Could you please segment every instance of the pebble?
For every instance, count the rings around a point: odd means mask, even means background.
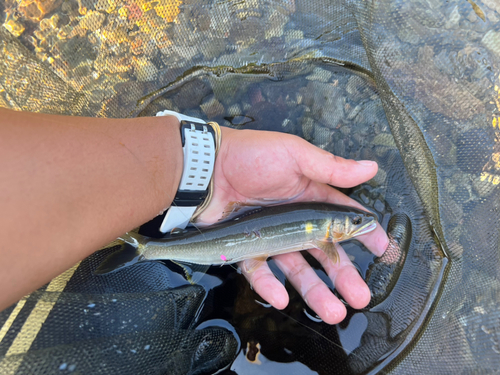
[[[218,116],[222,116],[225,112],[224,106],[212,95],[205,99],[200,105],[201,109],[206,116],[210,119]]]
[[[316,67],[311,74],[305,77],[308,80],[312,81],[323,82],[325,83],[329,81],[332,75],[333,74],[329,71],[318,67]]]

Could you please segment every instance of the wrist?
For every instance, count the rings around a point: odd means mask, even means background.
[[[176,118],[178,127],[177,131],[181,138],[182,160],[179,164],[181,168],[181,178],[175,180],[177,188],[173,200],[169,199],[171,203],[167,210],[141,226],[139,233],[151,237],[161,237],[175,228],[184,228],[204,209],[211,199],[212,191],[212,179],[216,155],[221,137],[221,132],[217,123],[207,123],[203,120],[183,115],[172,111],[167,110],[157,113],[157,118],[171,117]]]
[[[154,187],[154,215],[164,212],[172,203],[177,191],[183,172],[183,154],[180,133],[180,123],[177,118],[169,115],[164,117],[150,117],[155,127],[156,140],[159,144],[159,150],[149,161],[149,166],[152,184]]]

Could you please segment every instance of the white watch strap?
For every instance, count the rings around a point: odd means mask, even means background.
[[[178,190],[183,191],[192,191],[207,190],[213,171],[215,159],[215,141],[213,135],[208,132],[208,125],[203,125],[203,131],[197,131],[192,124],[191,129],[183,129],[185,142],[183,149],[184,157],[184,164],[182,176]]]
[[[180,121],[178,122],[185,121],[189,121],[197,123],[202,123],[204,124],[207,123],[203,120],[198,118],[188,116],[169,110],[165,110],[157,113],[156,116],[167,116],[169,115],[174,116]]]
[[[187,207],[171,206],[167,211],[166,215],[159,229],[161,233],[166,233],[170,231],[175,228],[186,228],[197,207],[197,206],[192,207]]]
[[[164,116],[171,115],[176,117],[180,122],[185,121],[191,126],[182,128],[184,144],[183,146],[184,160],[183,172],[178,190],[178,193],[197,192],[203,192],[207,190],[212,176],[215,162],[216,146],[214,137],[212,133],[208,131],[210,126],[204,121],[200,119],[183,115],[173,111],[167,110],[157,113],[157,116]],[[175,228],[185,228],[199,205],[189,206],[180,206],[175,204],[175,198],[173,204],[168,210],[159,228],[159,232],[166,233]]]

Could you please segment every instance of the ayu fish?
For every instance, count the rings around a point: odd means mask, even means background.
[[[253,270],[270,256],[314,248],[322,249],[332,261],[338,262],[338,254],[334,244],[369,232],[375,229],[377,221],[373,214],[352,207],[313,202],[302,202],[283,205],[260,207],[228,221],[195,231],[186,231],[160,239],[147,237],[134,233],[128,233],[119,238],[124,242],[120,250],[110,255],[97,269],[96,273],[102,274],[114,271],[138,262],[154,260],[171,260],[176,262],[206,265],[219,265],[230,264],[245,260],[253,260],[246,266]]]

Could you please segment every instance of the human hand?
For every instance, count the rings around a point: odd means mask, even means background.
[[[358,162],[337,157],[312,145],[300,138],[292,135],[274,132],[222,128],[222,143],[216,161],[214,173],[214,191],[211,203],[198,219],[201,224],[210,224],[219,220],[224,209],[230,202],[249,202],[266,199],[300,201],[316,201],[347,205],[364,209],[361,205],[329,185],[345,188],[355,186],[368,180],[376,174],[378,167],[375,162]],[[326,323],[333,324],[341,322],[346,317],[346,307],[327,287],[299,252],[294,252],[273,257],[276,263],[312,310]],[[370,291],[342,248],[338,246],[340,261],[335,264],[319,249],[308,250],[321,264],[333,282],[336,288],[350,306],[358,309],[367,306],[370,300]],[[276,278],[266,263],[249,273],[242,267],[243,273],[258,294],[277,309],[284,309],[290,300],[285,288]],[[387,247],[389,239],[379,223],[375,230],[357,238],[377,256],[381,256]]]

